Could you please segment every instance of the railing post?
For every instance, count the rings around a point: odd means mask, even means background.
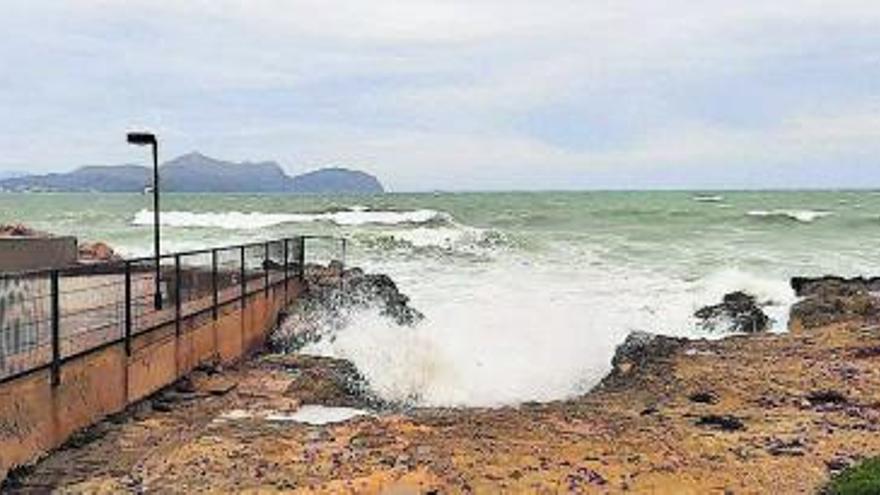
[[[181,291],[182,287],[181,280],[180,254],[175,254],[174,258],[175,266],[175,320],[176,335],[180,337],[181,331],[181,306],[182,296]]]
[[[347,238],[343,237],[341,240],[342,252],[341,257],[341,261],[343,269],[344,270],[346,264],[347,252]]]
[[[131,297],[132,293],[131,280],[131,265],[129,261],[126,261],[124,273],[125,279],[125,324],[124,328],[125,350],[126,356],[131,356],[131,351],[132,318],[132,301]]]
[[[270,274],[269,270],[270,252],[269,254],[270,246],[270,242],[266,241],[264,247],[264,261],[263,265],[264,271],[264,294],[267,299],[269,295]]]
[[[212,251],[212,290],[213,294],[212,305],[212,315],[215,322],[218,318],[219,297],[218,292],[218,252],[215,247]]]
[[[53,270],[50,275],[51,318],[52,350],[51,377],[51,382],[52,386],[59,386],[61,381],[60,372],[61,360],[60,337],[60,313],[59,274],[58,270]]]
[[[305,236],[298,236],[298,273],[300,281],[305,281]]]
[[[246,307],[247,289],[246,270],[246,247],[241,245],[240,256],[240,271],[241,301],[241,308]]]
[[[288,294],[289,290],[288,286],[289,282],[289,239],[285,238],[282,242],[283,242],[283,273],[284,283],[285,305],[288,300]]]

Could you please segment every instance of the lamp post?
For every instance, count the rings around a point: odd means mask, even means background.
[[[160,242],[159,193],[158,154],[158,144],[155,134],[144,132],[132,132],[127,134],[127,143],[138,146],[151,146],[153,159],[153,185],[152,189],[153,195],[154,227],[154,244],[155,266],[155,293],[154,302],[156,310],[162,310],[162,298],[160,278],[161,271],[160,260]]]

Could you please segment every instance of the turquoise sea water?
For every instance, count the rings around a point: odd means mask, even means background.
[[[165,195],[162,203],[164,250],[194,249],[306,233],[333,234],[350,238],[349,263],[391,274],[429,318],[416,329],[395,328],[373,315],[358,315],[351,327],[313,350],[352,359],[382,394],[434,404],[497,404],[563,397],[586,389],[606,372],[614,346],[633,330],[702,337],[691,316],[696,308],[717,302],[726,291],[747,290],[761,297],[782,331],[793,296],[787,282],[792,275],[844,274],[880,274],[880,194],[866,191],[803,192],[636,192],[405,194],[359,197],[303,197],[260,195]],[[129,255],[150,254],[151,224],[148,196],[99,194],[0,194],[0,222],[22,222],[43,230],[107,242]]]

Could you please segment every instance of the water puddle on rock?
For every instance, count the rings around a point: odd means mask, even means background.
[[[272,422],[290,422],[316,426],[320,426],[345,422],[354,418],[372,414],[368,411],[354,408],[342,407],[331,407],[319,405],[304,405],[292,413],[276,411],[267,411],[255,412],[238,409],[228,411],[220,415],[215,421],[231,421],[251,419],[259,419]]]

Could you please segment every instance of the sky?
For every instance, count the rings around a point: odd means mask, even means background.
[[[880,187],[880,4],[875,0],[741,0],[604,0],[247,0],[4,0],[0,28],[0,169],[37,173],[67,170],[86,164],[146,163],[145,152],[125,145],[125,131],[147,129],[159,134],[164,159],[195,150],[228,160],[276,160],[292,174],[325,166],[346,166],[372,172],[394,191],[453,190],[840,187]]]

